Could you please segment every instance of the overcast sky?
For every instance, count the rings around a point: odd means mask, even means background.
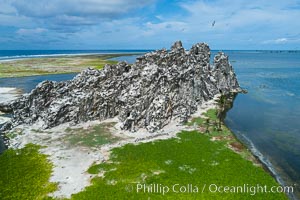
[[[300,0],[193,0],[187,1],[173,0],[53,0],[0,0],[0,49],[154,49],[164,47],[168,48],[176,40],[181,40],[186,48],[197,42],[207,42],[212,49],[283,49],[300,50]]]

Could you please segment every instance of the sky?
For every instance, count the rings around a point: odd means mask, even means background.
[[[57,0],[0,0],[0,49],[5,50],[13,49],[17,50],[36,49],[95,49],[148,49],[169,48],[174,41],[181,40],[186,48],[198,42],[207,42],[212,49],[221,50],[231,49],[242,50],[280,49],[285,50],[300,50],[300,0],[253,0],[249,1],[241,0],[191,0],[185,1],[177,0]]]

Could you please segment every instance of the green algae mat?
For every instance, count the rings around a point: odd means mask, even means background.
[[[113,149],[110,162],[92,166],[88,171],[93,174],[104,173],[104,177],[98,177],[93,179],[93,184],[84,191],[72,196],[73,200],[90,199],[275,199],[287,199],[284,193],[278,193],[258,191],[258,189],[255,194],[254,187],[261,186],[268,188],[279,186],[274,179],[260,167],[255,165],[250,161],[243,159],[240,155],[225,147],[223,141],[212,142],[209,137],[196,131],[179,133],[177,138],[136,145],[130,144],[120,148]],[[243,187],[249,191],[242,191],[237,186]],[[228,192],[224,187],[229,186]],[[234,186],[237,188],[235,192],[233,190]]]
[[[53,183],[49,183],[49,179],[51,175],[52,171],[52,164],[48,163],[47,156],[39,153],[40,146],[29,144],[23,148],[18,150],[14,150],[10,149],[4,152],[0,157],[0,200],[26,200],[43,199],[47,199],[48,193],[53,192],[57,189],[57,185]]]

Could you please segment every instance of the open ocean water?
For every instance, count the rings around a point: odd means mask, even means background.
[[[229,58],[235,70],[240,84],[244,89],[248,90],[248,94],[238,94],[235,100],[233,108],[228,112],[225,121],[227,125],[235,134],[243,142],[258,156],[263,160],[266,165],[276,174],[278,180],[287,185],[293,185],[297,190],[297,195],[299,199],[300,171],[300,51],[225,51]],[[34,88],[38,83],[44,80],[50,80],[59,81],[72,79],[76,74],[66,74],[62,75],[51,75],[30,77],[12,78],[0,78],[0,87],[13,87],[20,88],[27,92]],[[7,59],[47,56],[51,56],[51,54],[77,54],[100,53],[110,53],[106,51],[82,51],[76,52],[72,51],[42,52],[37,52],[34,54],[28,52],[21,55],[14,55],[11,51],[9,56],[7,52],[0,51],[0,60]],[[137,56],[126,56],[113,59],[115,60],[133,62]],[[134,51],[117,51],[113,53],[130,53]],[[212,51],[212,58],[216,51]],[[144,50],[139,52],[145,52]]]

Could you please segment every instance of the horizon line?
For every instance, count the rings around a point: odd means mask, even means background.
[[[164,48],[160,48],[156,49],[0,49],[0,51],[154,51],[163,49]],[[209,49],[212,51],[300,51],[300,49]],[[186,49],[184,50],[188,50],[190,49]],[[168,49],[166,50],[171,50],[169,49]]]

